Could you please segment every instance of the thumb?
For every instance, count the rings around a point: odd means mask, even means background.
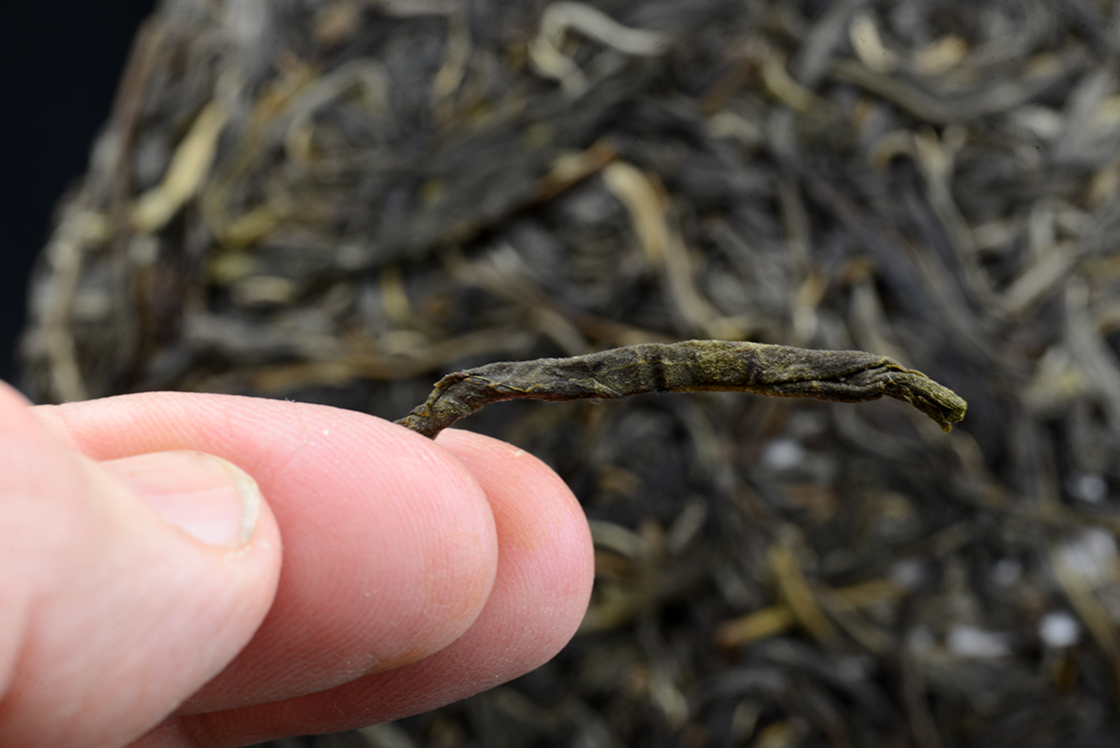
[[[228,462],[197,452],[163,452],[98,463],[64,445],[39,422],[25,400],[0,382],[0,745],[121,746],[151,730],[220,670],[246,645],[269,609],[279,575],[280,545],[276,524],[251,477]]]

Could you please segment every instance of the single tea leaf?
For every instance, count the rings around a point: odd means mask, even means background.
[[[445,428],[490,403],[515,399],[562,401],[585,399],[618,399],[639,394],[699,391],[740,391],[770,396],[803,397],[849,403],[865,402],[887,396],[910,403],[938,423],[945,432],[964,417],[968,405],[961,397],[918,371],[908,369],[889,358],[860,351],[815,350],[749,342],[694,340],[669,344],[647,343],[568,358],[546,358],[520,362],[498,362],[450,374],[437,382],[428,400],[397,422],[432,439]]]

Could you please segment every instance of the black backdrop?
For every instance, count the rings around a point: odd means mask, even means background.
[[[2,197],[2,225],[6,233],[0,245],[3,261],[0,265],[0,378],[11,381],[14,375],[14,347],[25,313],[27,278],[34,259],[46,238],[53,208],[68,184],[85,171],[90,144],[106,117],[136,28],[155,6],[154,0],[118,0],[102,3],[85,0],[3,2],[0,17],[0,139],[3,146]]]

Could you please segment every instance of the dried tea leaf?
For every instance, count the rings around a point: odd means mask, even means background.
[[[967,405],[963,399],[918,371],[906,369],[891,359],[860,351],[813,350],[759,343],[706,340],[694,340],[668,344],[646,343],[569,358],[547,358],[521,362],[499,362],[451,374],[438,381],[428,400],[397,422],[432,439],[445,428],[491,403],[515,399],[558,401],[585,399],[617,399],[640,394],[699,391],[741,391],[771,396],[804,397],[848,403],[865,402],[886,396],[908,402],[938,423],[946,432],[964,417]]]

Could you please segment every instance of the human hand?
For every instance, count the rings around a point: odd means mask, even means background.
[[[506,444],[463,431],[445,431],[436,442],[371,416],[319,406],[226,396],[154,392],[37,409],[0,382],[0,746],[235,746],[283,736],[340,730],[428,710],[509,680],[547,661],[566,643],[581,620],[589,595],[593,567],[589,533],[579,505],[562,481],[538,460]],[[264,499],[255,512],[237,497],[236,482],[254,492],[254,478]]]

